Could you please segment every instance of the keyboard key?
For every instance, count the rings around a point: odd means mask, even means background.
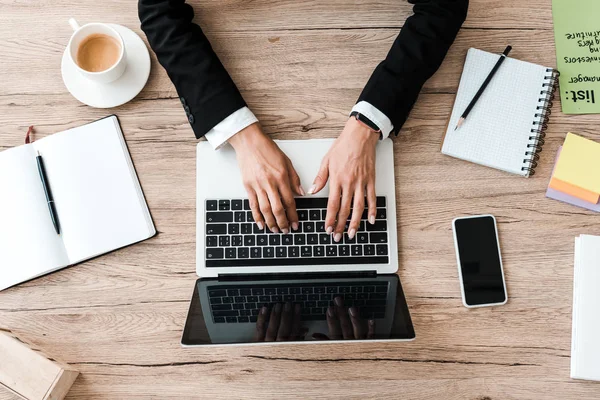
[[[377,197],[376,202],[376,207],[379,208],[384,208],[386,205],[386,198],[381,196],[382,197]]]
[[[370,299],[386,299],[387,297],[387,293],[370,293],[369,298]]]
[[[262,288],[253,288],[252,291],[252,295],[263,295],[264,293],[264,289]],[[256,301],[258,301],[257,299]]]
[[[207,236],[206,245],[208,247],[217,247],[218,245],[218,240],[217,236]]]
[[[351,293],[358,293],[362,292],[362,287],[360,286],[352,286],[351,289]]]
[[[255,236],[244,236],[244,246],[255,246]]]
[[[387,285],[385,284],[381,285],[377,285],[375,288],[375,292],[381,293],[386,292],[387,292]]]
[[[300,256],[299,253],[300,248],[297,246],[291,246],[289,247],[288,248],[288,254],[290,258],[296,258]]]
[[[285,247],[277,247],[276,250],[276,257],[279,258],[286,258],[287,256],[287,248]]]
[[[301,249],[301,256],[304,257],[311,257],[312,255],[312,247],[310,246],[302,246]]]
[[[368,244],[364,246],[364,255],[366,256],[375,255],[375,245],[372,244]]]
[[[354,236],[351,240],[348,236],[346,232],[344,235],[344,243],[347,244],[352,244],[356,243],[356,236]]]
[[[268,245],[268,236],[266,235],[258,235],[257,238],[257,245],[261,246],[265,246]]]
[[[209,211],[213,211],[217,210],[218,206],[218,204],[216,200],[207,200],[206,203],[206,210]]]
[[[206,233],[209,235],[222,235],[226,234],[227,230],[227,225],[225,224],[207,224],[206,227]]]
[[[275,234],[273,235],[269,235],[269,245],[274,246],[279,246],[280,244],[281,239],[281,235],[277,235]]]
[[[250,310],[257,308],[257,306],[256,302],[250,302],[245,304],[245,309]],[[258,302],[258,297],[257,300]]]
[[[215,317],[214,320],[215,323],[225,323],[225,318],[223,317]]]
[[[210,303],[213,304],[221,304],[222,302],[220,297],[212,297],[214,298],[210,298]]]
[[[250,223],[242,223],[241,226],[241,232],[243,235],[252,234],[252,224]]]
[[[360,221],[358,231],[361,232],[365,232],[366,228],[365,227],[365,221]]]
[[[317,304],[318,307],[328,307],[329,305],[329,301],[327,301],[321,300],[323,301],[318,301]]]
[[[249,288],[243,288],[239,290],[240,294],[241,295],[246,296],[251,295],[251,289]],[[249,301],[248,298],[247,301]]]
[[[384,233],[371,233],[369,234],[370,238],[370,243],[387,243],[387,233],[383,232]]]
[[[297,245],[304,245],[306,242],[306,238],[305,234],[298,234],[294,235],[294,244]]]
[[[320,210],[310,210],[309,213],[309,219],[312,221],[317,221],[321,219],[321,214]]]
[[[297,210],[297,214],[298,214],[299,221],[308,221],[308,211],[306,210]]]
[[[313,301],[319,300],[319,294],[309,294],[308,296],[308,300],[315,300]]]
[[[376,246],[377,248],[377,255],[381,256],[388,255],[388,246],[384,244],[380,244]]]
[[[249,316],[239,316],[238,319],[238,323],[246,323],[250,322]]]
[[[219,239],[219,247],[226,247],[230,246],[230,237],[228,236],[220,236]]]
[[[312,294],[313,292],[313,288],[311,287],[304,287],[301,289],[301,293],[304,294]]]
[[[252,209],[250,207],[249,201],[250,200],[246,199],[244,200],[243,201],[243,206],[244,210],[248,210]]]
[[[240,225],[236,223],[234,223],[228,225],[228,233],[231,235],[235,235],[239,234],[240,229]]]
[[[295,296],[296,303],[297,302],[303,302],[307,301],[307,295],[302,294],[300,295],[301,294]],[[304,312],[304,307],[303,310]]]
[[[232,236],[232,246],[237,247],[243,246],[243,237],[240,235],[235,235],[237,236]]]
[[[298,287],[290,287],[289,290],[290,294],[300,294],[301,292],[300,288]]]
[[[351,290],[349,286],[343,286],[339,287],[339,292],[343,294],[346,294],[351,292]]]
[[[263,294],[264,293],[261,288],[260,291],[260,293],[255,293],[256,290],[252,290],[252,292],[253,292],[251,296],[247,296],[247,301],[250,303],[255,303],[259,301],[257,295]]]
[[[223,304],[230,304],[234,303],[234,301],[233,297],[223,297],[222,300]]]
[[[243,310],[244,308],[244,304],[238,303],[234,304],[233,305],[233,309],[236,310]]]
[[[234,214],[234,218],[235,222],[241,223],[246,221],[245,214],[245,212],[241,211],[236,211]]]
[[[326,246],[326,253],[327,257],[336,257],[337,255],[337,246]]]
[[[271,302],[274,303],[279,303],[283,302],[283,296],[281,295],[275,295],[271,296]]]
[[[323,221],[326,220],[327,214],[327,210],[325,209],[323,210],[322,211],[322,219]]]
[[[227,294],[226,290],[209,290],[209,297],[222,297],[227,296]]]
[[[317,208],[322,209],[327,207],[327,203],[328,199],[327,197],[304,197],[300,198],[297,198],[296,201],[297,208],[302,209],[310,209]]]
[[[209,259],[223,259],[224,255],[224,249],[220,248],[207,248],[206,251],[206,258]]]
[[[243,205],[242,204],[242,200],[232,200],[231,203],[231,209],[234,210],[242,210]]]
[[[357,234],[357,242],[360,243],[368,243],[369,239],[368,234],[366,233],[362,233],[362,232]]]
[[[266,295],[262,295],[264,296],[259,296],[259,301],[262,303],[269,303],[270,301],[270,296]]]
[[[375,291],[375,287],[373,286],[365,286],[364,288],[364,292],[371,293],[369,292],[373,292]]]
[[[323,257],[325,252],[325,250],[324,246],[314,246],[313,251],[315,257]]]
[[[331,235],[325,233],[319,235],[319,240],[320,244],[330,244],[331,242]]]
[[[358,293],[357,296],[357,300],[364,300],[368,299],[368,293]]]
[[[225,258],[236,258],[236,248],[230,247],[231,248],[227,248],[225,252]]]
[[[360,245],[353,245],[352,247],[351,245],[351,250],[352,256],[362,256],[362,246]]]
[[[370,224],[367,225],[367,231],[371,232],[378,231],[387,231],[387,221],[383,220],[376,220],[375,224],[372,225]]]
[[[339,256],[342,257],[346,257],[350,255],[350,246],[346,245],[343,245],[339,246]]]
[[[265,233],[264,228],[262,229],[260,229],[256,223],[254,224],[253,225],[253,232],[254,234]]]
[[[219,210],[224,211],[230,210],[230,201],[228,200],[219,200]]]
[[[247,247],[240,247],[242,248],[238,248],[238,258],[243,259],[249,258],[249,248]]]
[[[318,244],[318,235],[316,234],[308,234],[307,237],[307,243],[312,245],[317,244]]]
[[[254,219],[251,211],[247,211],[246,214],[246,221],[249,222],[254,222]]]
[[[316,232],[320,233],[325,232],[325,226],[324,222],[320,221],[318,223],[317,221],[315,225],[316,227]]]
[[[261,248],[259,247],[252,247],[250,250],[250,254],[251,258],[260,258],[261,256]]]
[[[291,294],[288,294],[283,296],[283,301],[288,302],[294,302],[295,300],[295,296]]]
[[[315,226],[314,222],[304,222],[303,225],[303,232],[307,233],[311,233],[315,232]]]
[[[264,289],[264,294],[267,295],[275,295],[277,293],[276,288],[272,287],[268,287]]]
[[[288,294],[289,292],[287,287],[283,288],[277,288],[277,294]]]
[[[325,287],[323,286],[318,286],[314,288],[314,293],[325,293]]]
[[[286,235],[282,235],[282,244],[285,245],[292,245],[293,243],[293,235],[289,234],[284,234]]]
[[[225,320],[226,318],[226,323],[237,323],[237,317],[233,317],[234,316],[230,317],[226,317]]]
[[[231,316],[235,317],[239,315],[239,312],[236,310],[230,310],[226,311],[213,311],[213,316],[216,317],[226,317]]]
[[[376,214],[376,219],[379,220],[385,220],[387,216],[385,208],[378,208]]]
[[[264,247],[263,250],[263,257],[266,258],[272,258],[275,256],[274,251],[275,253],[274,247]]]
[[[316,307],[316,301],[306,301],[304,305],[307,309],[311,308]]]
[[[338,288],[336,287],[332,287],[330,286],[326,288],[327,292],[327,293],[332,294],[336,293],[338,292]]]

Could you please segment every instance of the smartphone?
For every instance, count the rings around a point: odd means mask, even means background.
[[[500,305],[507,303],[507,294],[495,217],[491,215],[480,215],[476,216],[457,218],[453,220],[453,229],[463,304],[467,308]]]

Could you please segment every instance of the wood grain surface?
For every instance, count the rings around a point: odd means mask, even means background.
[[[580,234],[600,234],[600,219],[593,213],[544,198],[556,150],[569,130],[600,141],[600,115],[566,116],[556,100],[540,165],[534,178],[526,179],[443,156],[439,150],[468,47],[498,52],[511,43],[514,57],[552,67],[556,65],[550,0],[471,0],[468,19],[440,70],[426,85],[410,117],[395,142],[400,274],[418,338],[412,343],[387,344],[244,347],[183,349],[178,345],[195,276],[195,140],[169,79],[152,54],[152,72],[146,88],[129,104],[110,110],[93,109],[77,102],[63,87],[59,63],[70,34],[67,18],[75,17],[81,22],[111,22],[125,25],[140,34],[136,1],[0,0],[0,150],[22,144],[27,125],[34,124],[40,137],[95,120],[110,113],[118,114],[159,235],[142,243],[0,292],[0,327],[11,329],[82,371],[67,399],[283,398],[514,399],[600,399],[598,383],[569,380],[573,259],[574,237]],[[193,0],[196,17],[267,132],[280,139],[335,137],[374,67],[385,55],[411,9],[409,2],[394,0]],[[498,220],[509,298],[506,306],[471,310],[462,307],[450,221],[457,216],[492,212]],[[12,395],[0,391],[0,400],[13,399]]]

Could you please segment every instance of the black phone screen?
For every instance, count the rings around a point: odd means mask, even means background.
[[[490,216],[485,216],[476,218],[458,219],[454,221],[455,229],[466,304],[470,306],[501,303],[506,302],[506,294],[502,270],[498,241],[496,233],[495,220]]]

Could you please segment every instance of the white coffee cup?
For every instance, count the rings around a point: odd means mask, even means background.
[[[126,52],[123,39],[117,31],[108,25],[103,23],[90,23],[80,26],[75,19],[71,18],[68,22],[74,31],[68,43],[68,55],[70,61],[82,75],[91,80],[101,83],[109,83],[114,81],[122,76],[126,68]],[[120,54],[117,61],[109,68],[105,70],[97,72],[90,72],[80,67],[77,63],[77,52],[83,40],[92,34],[103,34],[114,38],[120,44]]]

